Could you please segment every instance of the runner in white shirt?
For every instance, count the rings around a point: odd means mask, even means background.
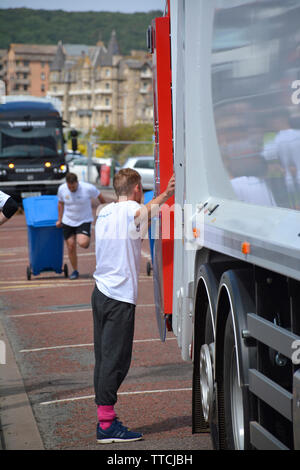
[[[122,201],[124,202],[111,203],[101,210],[96,223],[96,255],[97,265],[94,275],[98,289],[109,298],[129,303],[136,304],[137,296],[138,272],[139,274],[141,247],[141,236],[130,236],[130,229],[136,232],[136,227],[134,221],[135,214],[140,209],[140,205],[134,201]]]
[[[13,199],[12,197],[1,191],[0,192],[0,225],[4,224],[8,219],[12,217],[17,210],[18,208],[17,204]]]
[[[64,236],[68,250],[68,254],[73,271],[70,277],[71,280],[77,279],[79,275],[78,269],[77,244],[83,248],[88,248],[90,243],[91,227],[91,222],[93,221],[92,204],[92,199],[98,199],[101,203],[105,203],[105,200],[98,189],[90,183],[82,182],[78,182],[77,174],[68,173],[66,177],[66,182],[59,186],[58,193],[58,220],[55,225],[59,228],[62,227]]]
[[[129,369],[131,360],[133,340],[135,307],[138,293],[138,281],[141,252],[141,236],[145,224],[147,231],[149,221],[154,212],[174,194],[175,180],[173,176],[164,192],[145,206],[140,205],[142,197],[141,177],[135,170],[127,168],[119,171],[114,178],[114,188],[118,198],[117,202],[108,205],[99,212],[95,228],[96,252],[96,269],[94,275],[96,285],[92,295],[92,302],[94,325],[94,340],[95,362],[94,375],[95,401],[97,405],[98,420],[97,427],[97,442],[104,443],[136,441],[142,438],[141,433],[128,430],[116,417],[114,406],[117,401],[117,392]]]

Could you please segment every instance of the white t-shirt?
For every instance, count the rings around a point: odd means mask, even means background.
[[[0,211],[3,208],[6,202],[10,197],[10,196],[5,193],[1,191],[0,192]]]
[[[80,226],[81,224],[93,221],[91,199],[99,197],[100,191],[96,187],[89,183],[85,182],[79,182],[77,190],[74,192],[70,191],[66,182],[59,186],[58,193],[58,200],[64,203],[64,210],[62,219],[62,223],[74,227]]]
[[[140,209],[140,205],[134,201],[123,201],[116,203],[112,203],[103,208],[98,216],[95,227],[96,253],[96,268],[94,275],[98,289],[106,296],[113,299],[133,304],[136,304],[138,292],[138,279],[140,267],[141,249],[141,244],[140,227],[135,225],[134,218],[136,212]]]
[[[278,159],[280,162],[284,171],[284,176],[287,188],[290,192],[296,191],[294,178],[289,167],[296,167],[296,176],[298,184],[300,183],[300,131],[297,129],[284,129],[277,134],[274,140],[265,147],[264,154],[265,158],[268,160]]]
[[[275,142],[279,158],[285,171],[285,178],[288,189],[292,187],[292,190],[295,190],[294,185],[294,180],[290,170],[290,166],[295,166],[297,171],[297,180],[299,184],[300,178],[300,131],[295,129],[287,129],[279,132],[276,137]]]
[[[275,206],[276,204],[272,193],[263,179],[258,178],[253,176],[241,176],[231,180],[231,183],[236,194],[240,200],[246,202],[254,204],[269,206]]]

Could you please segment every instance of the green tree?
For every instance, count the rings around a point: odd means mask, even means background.
[[[113,126],[100,126],[95,129],[94,136],[97,141],[133,141],[152,142],[149,144],[126,144],[118,143],[109,145],[109,150],[106,149],[106,155],[115,157],[121,164],[128,156],[145,155],[153,155],[153,143],[152,145],[153,128],[152,124],[137,124],[130,126],[117,128]]]
[[[129,54],[131,49],[146,50],[146,31],[153,18],[163,15],[161,11],[154,11],[146,13],[135,13],[131,14],[104,12],[68,12],[60,10],[35,10],[24,8],[19,8],[13,9],[0,9],[0,48],[8,48],[9,44],[14,43],[45,44],[57,44],[60,39],[65,44],[69,43],[78,44],[95,45],[99,38],[100,33],[103,41],[107,44],[113,29],[117,31],[117,37],[122,54]]]

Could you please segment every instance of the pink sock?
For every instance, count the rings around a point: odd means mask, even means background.
[[[112,405],[99,405],[97,408],[97,413],[100,426],[103,430],[105,430],[110,427],[113,421],[116,417],[116,414],[114,410],[114,406]]]

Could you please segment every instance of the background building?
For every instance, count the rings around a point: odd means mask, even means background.
[[[115,32],[114,30],[106,48],[101,40],[93,47],[82,45],[64,45],[60,42],[58,43],[55,56],[50,68],[50,76],[49,95],[61,99],[64,119],[72,126],[86,132],[100,125],[127,126],[140,122],[153,123],[152,77],[150,56],[146,53],[141,51],[132,51],[131,56],[121,56]]]
[[[5,49],[0,49],[0,80],[4,82],[5,76],[4,59],[7,53],[7,50]]]
[[[0,52],[0,67],[2,63],[2,78],[6,84],[6,95],[21,94],[27,94],[35,96],[46,96],[49,86],[49,79],[50,65],[54,58],[57,47],[49,45],[15,44],[11,44],[5,54],[2,55],[2,60]]]

